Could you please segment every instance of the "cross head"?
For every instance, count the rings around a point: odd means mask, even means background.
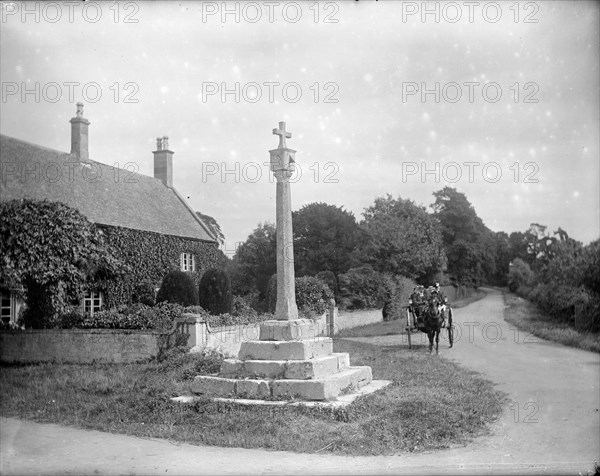
[[[293,135],[285,130],[286,124],[285,122],[279,122],[279,128],[277,128],[273,129],[273,134],[275,135],[279,135],[279,143],[278,148],[287,148],[286,139],[287,138],[291,138],[292,136]]]

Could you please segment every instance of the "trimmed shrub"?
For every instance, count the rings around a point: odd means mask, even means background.
[[[347,273],[338,275],[340,303],[340,307],[350,309],[378,308],[383,306],[387,297],[382,274],[377,272],[370,266],[362,266],[364,267],[350,269]]]
[[[67,313],[60,316],[59,321],[59,327],[63,329],[75,328],[82,327],[86,317],[76,310],[72,310]]]
[[[135,288],[131,298],[132,303],[141,303],[149,306],[153,306],[156,304],[155,299],[155,288],[153,284],[147,281],[139,283]]]
[[[231,283],[228,274],[224,270],[214,268],[206,271],[202,277],[200,282],[199,291],[200,305],[210,313],[216,315],[230,313],[232,309],[232,304]]]
[[[299,311],[309,317],[313,317],[313,314],[320,315],[324,313],[329,306],[329,301],[334,298],[333,292],[326,283],[315,277],[306,276],[295,279],[295,293],[296,301]]]
[[[307,317],[312,317],[316,314],[322,314],[329,307],[329,300],[333,298],[334,294],[324,282],[314,277],[306,276],[295,279],[295,293],[297,308]],[[270,279],[267,288],[267,301],[269,312],[274,313],[276,309],[277,293],[277,276],[275,273]]]
[[[184,309],[181,305],[165,302],[161,302],[154,307],[150,307],[140,303],[134,304],[128,307],[123,306],[105,311],[96,312],[93,316],[85,316],[82,323],[77,327],[88,328],[134,329],[143,329],[170,330],[173,326],[174,320],[182,316]]]
[[[338,297],[339,291],[337,279],[334,273],[328,270],[324,270],[316,274],[316,278],[319,279],[329,286],[330,289],[333,293],[336,298]]]
[[[257,312],[251,306],[245,298],[241,296],[234,296],[232,302],[232,308],[231,312],[232,316],[237,317],[245,317],[252,318],[257,316]]]
[[[156,301],[159,303],[165,301],[171,303],[179,304],[183,306],[190,306],[198,304],[198,298],[195,285],[192,279],[187,273],[176,270],[172,270],[163,279],[162,283],[157,295]]]

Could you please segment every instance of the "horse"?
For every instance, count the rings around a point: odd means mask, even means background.
[[[427,334],[429,341],[429,351],[431,355],[433,353],[433,349],[434,337],[435,339],[435,347],[436,355],[440,352],[438,351],[439,343],[439,337],[444,319],[443,313],[439,308],[439,302],[437,298],[433,298],[428,301],[423,317],[425,329],[422,330]]]

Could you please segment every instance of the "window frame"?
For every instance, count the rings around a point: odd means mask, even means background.
[[[13,292],[5,289],[0,289],[0,320],[4,323],[8,324],[12,323],[16,323],[16,300]],[[2,313],[8,308],[8,321],[5,321],[5,315]],[[6,294],[8,297],[8,306],[4,305]]]
[[[82,302],[82,306],[83,314],[93,316],[97,312],[103,311],[104,301],[103,291],[92,290],[87,290],[84,295]]]
[[[196,268],[195,263],[195,255],[192,253],[182,252],[180,256],[180,270],[184,272],[195,272]]]

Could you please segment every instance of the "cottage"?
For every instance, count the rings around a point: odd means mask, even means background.
[[[190,273],[197,284],[203,271],[216,265],[219,255],[218,244],[212,231],[197,215],[173,186],[173,153],[170,149],[167,136],[157,139],[157,148],[153,151],[154,178],[131,171],[132,167],[119,168],[89,159],[88,143],[90,122],[83,116],[83,105],[78,102],[76,117],[71,119],[71,153],[64,153],[0,134],[0,200],[29,199],[57,201],[77,209],[99,228],[118,250],[121,260],[131,267],[131,273],[117,281],[106,282],[101,289],[90,289],[82,299],[83,311],[90,313],[127,302],[139,283],[145,282],[157,287],[168,270],[177,269]],[[1,290],[1,317],[4,322],[16,322],[20,304],[9,288]]]

